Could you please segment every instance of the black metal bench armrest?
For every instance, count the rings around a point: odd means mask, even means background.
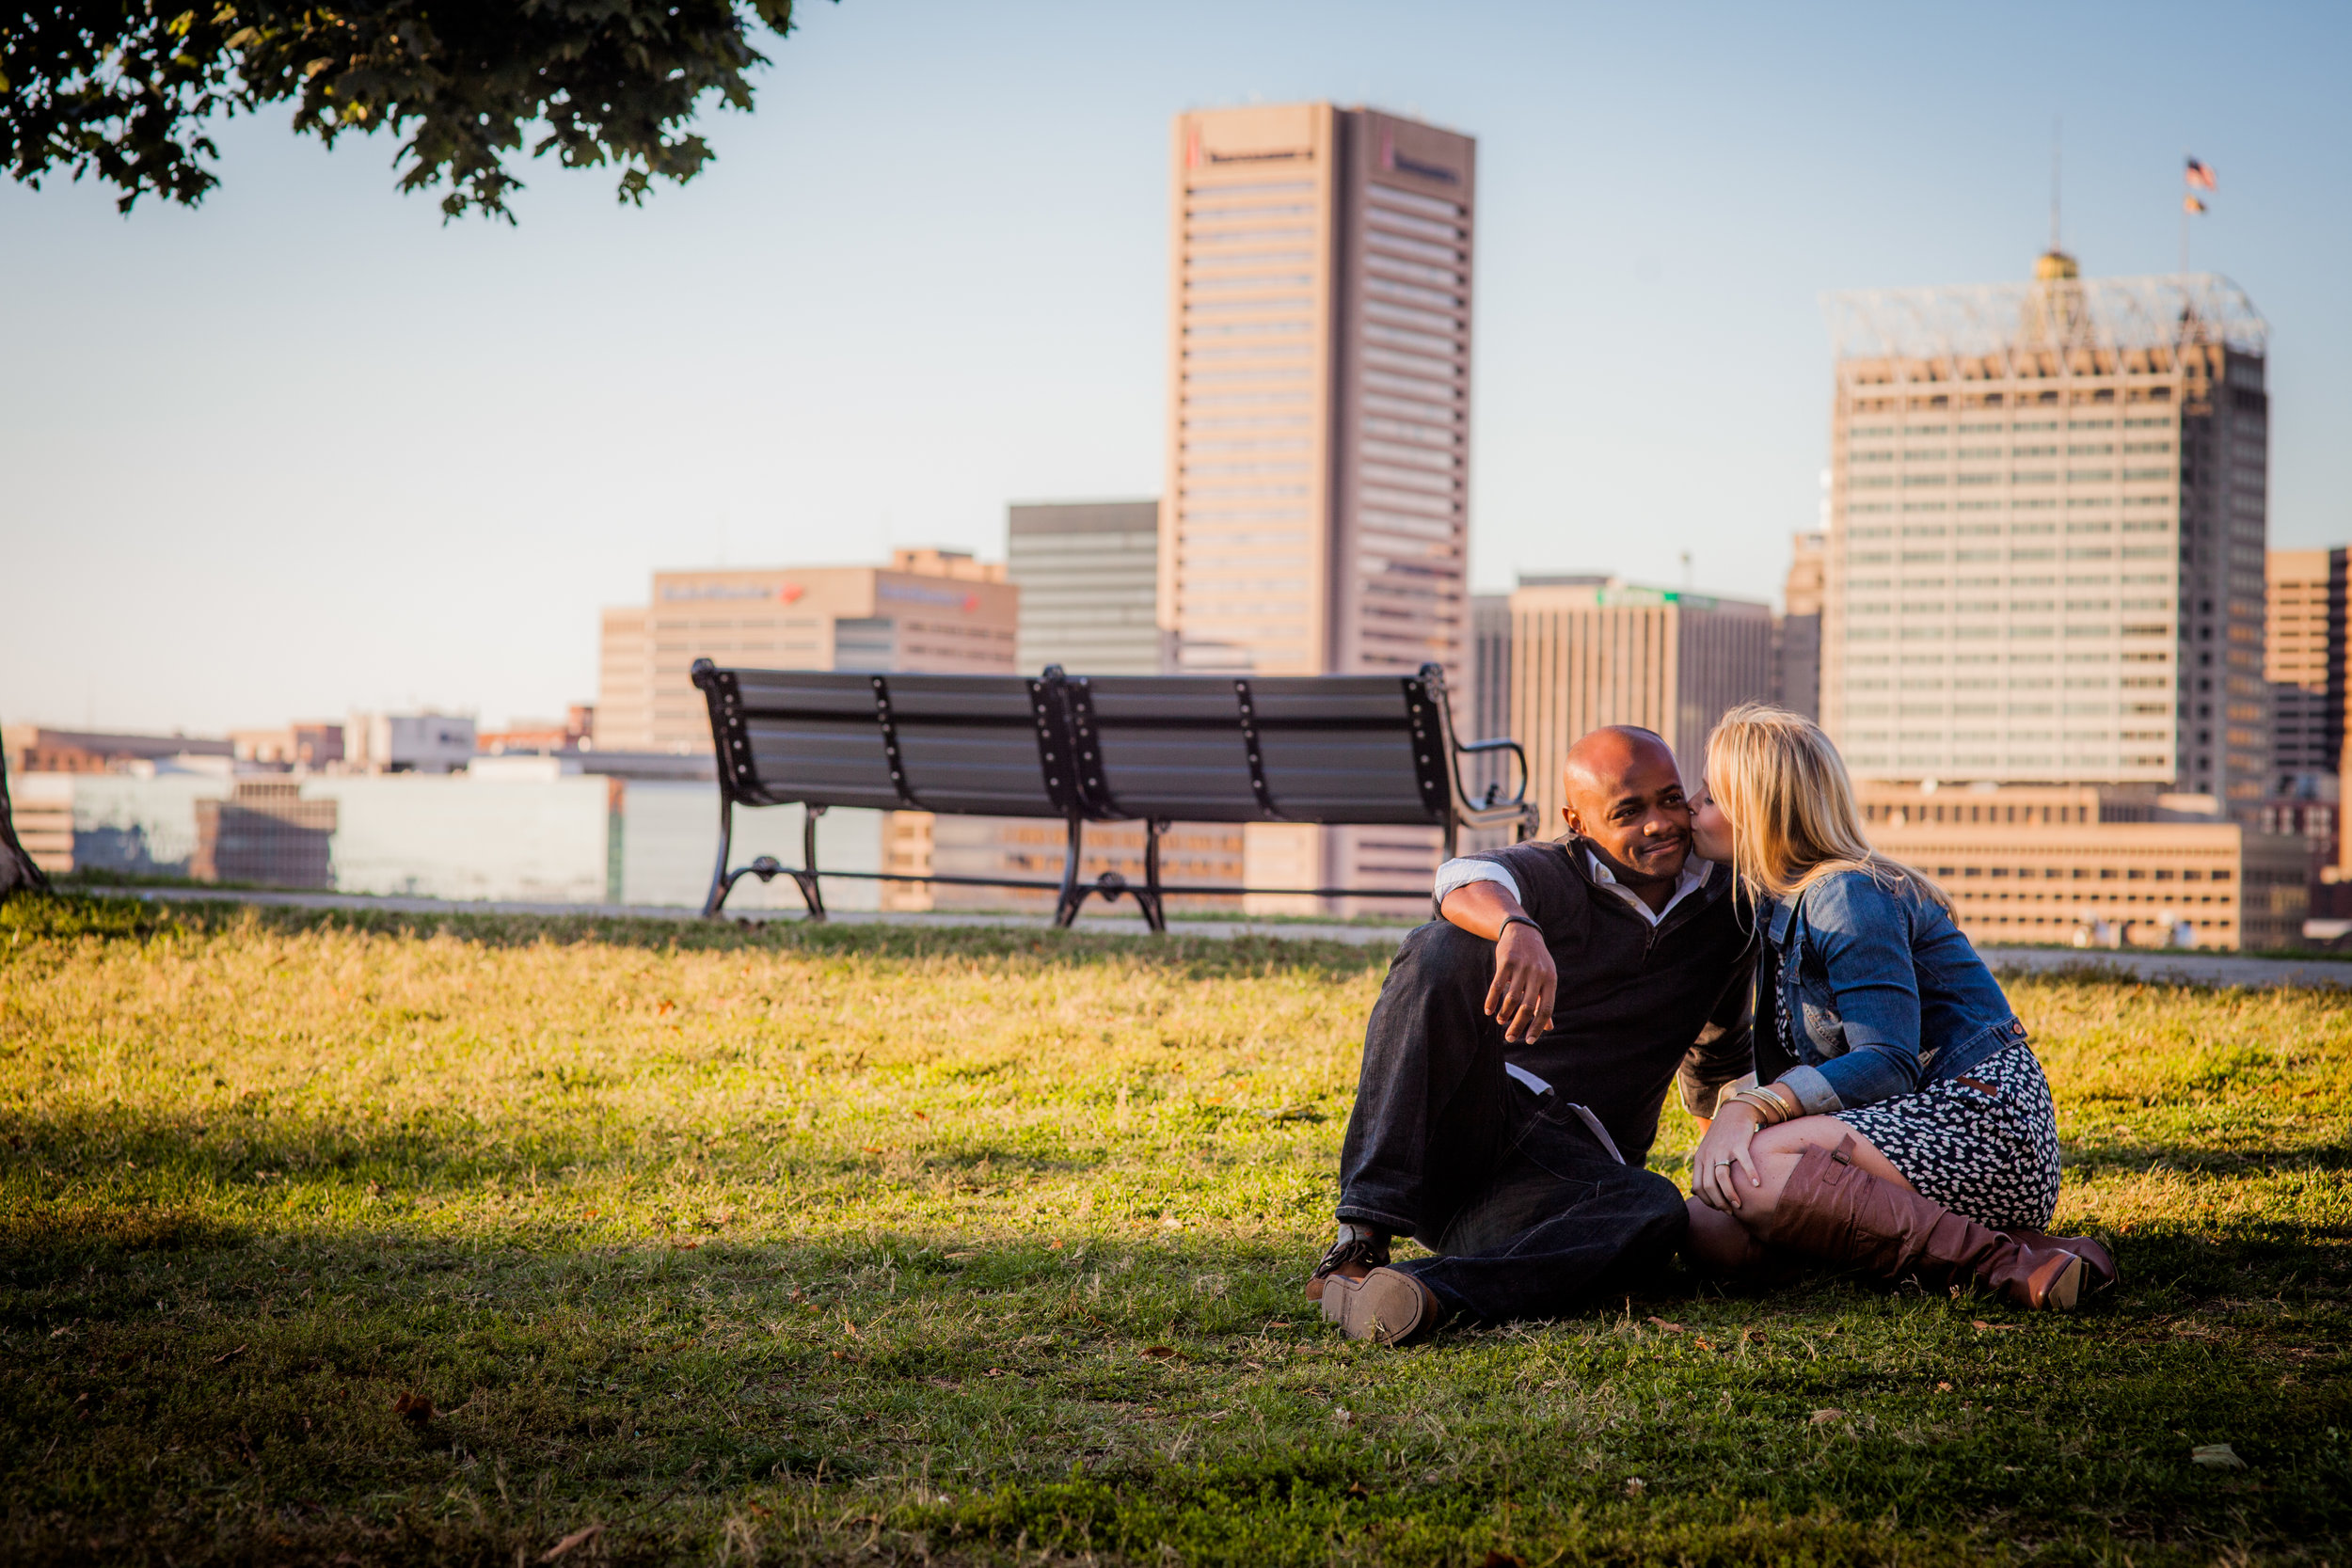
[[[1507,804],[1517,805],[1524,801],[1526,788],[1531,779],[1531,771],[1523,747],[1516,739],[1502,737],[1456,744],[1454,750],[1457,756],[1507,751],[1517,759],[1518,766],[1518,788],[1507,798],[1501,796],[1502,781],[1489,784],[1484,798],[1473,802],[1466,791],[1461,793],[1465,809],[1486,809]]]

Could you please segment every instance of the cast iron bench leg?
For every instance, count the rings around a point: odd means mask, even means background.
[[[1068,928],[1073,925],[1091,887],[1082,888],[1076,880],[1082,849],[1083,821],[1077,816],[1069,818],[1064,869],[1056,911],[1055,923],[1057,927]]]
[[[1151,929],[1155,934],[1165,934],[1167,929],[1160,882],[1160,837],[1171,825],[1165,818],[1148,821],[1145,861],[1145,886],[1132,890]]]
[[[732,831],[732,801],[723,777],[721,784],[721,822],[716,864],[713,878],[703,912],[704,918],[718,918],[733,885],[733,879],[728,876]]]

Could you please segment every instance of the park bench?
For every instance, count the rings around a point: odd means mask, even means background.
[[[741,877],[792,879],[813,920],[825,918],[820,878],[1056,891],[1056,924],[1070,926],[1089,895],[1134,897],[1152,930],[1165,930],[1164,897],[1176,894],[1281,893],[1330,896],[1427,896],[1391,889],[1164,885],[1159,875],[1159,841],[1172,821],[1438,827],[1450,856],[1462,828],[1511,827],[1521,839],[1534,824],[1523,749],[1508,738],[1462,742],[1454,734],[1441,667],[1425,664],[1415,676],[1073,676],[1053,666],[1036,677],[725,669],[705,657],[691,667],[711,716],[721,804],[720,851],[704,913],[716,917]],[[1060,879],[821,870],[817,863],[817,820],[834,806],[1058,820],[1067,825]],[[735,810],[791,803],[805,808],[801,866],[764,856],[731,866]],[[1147,827],[1142,883],[1112,872],[1078,879],[1086,823],[1139,820]],[[1460,758],[1506,752],[1518,760],[1517,788],[1491,782],[1475,799],[1461,784]]]

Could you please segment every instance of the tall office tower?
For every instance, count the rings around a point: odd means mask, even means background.
[[[1792,562],[1785,581],[1783,613],[1774,620],[1772,700],[1782,707],[1818,720],[1820,713],[1821,607],[1825,577],[1827,534],[1817,531],[1792,534]]]
[[[1826,301],[1836,349],[1830,534],[1824,610],[1822,718],[1858,778],[2157,784],[2220,798],[2236,814],[2255,809],[2269,768],[2262,653],[2266,462],[2265,325],[2237,287],[2214,275],[2085,279],[2069,255],[2042,256],[2031,282],[1838,294]]]
[[[2316,777],[2340,772],[2346,734],[2347,666],[2347,559],[2352,551],[2337,547],[2267,552],[2265,673],[2273,702],[2272,792],[2282,797],[2307,793]]]
[[[1059,664],[1073,674],[1157,674],[1164,672],[1165,638],[1158,626],[1159,503],[1153,500],[1016,505],[1009,508],[1007,578],[1020,590],[1017,669],[1034,674],[1049,664]]]
[[[1721,715],[1738,703],[1770,696],[1772,618],[1769,605],[1632,585],[1616,578],[1528,577],[1512,595],[1512,734],[1526,749],[1532,769],[1528,798],[1539,804],[1542,834],[1562,832],[1563,768],[1568,746],[1593,728],[1613,724],[1642,725],[1666,737],[1690,785],[1700,777],[1707,736]]]
[[[1173,142],[1170,413],[1159,606],[1182,671],[1246,674],[1407,673],[1434,660],[1460,685],[1467,640],[1468,410],[1476,143],[1471,138],[1377,112],[1314,103],[1195,112],[1176,119]],[[1251,832],[1251,880],[1287,885],[1407,885],[1427,873],[1435,833],[1275,828]]]

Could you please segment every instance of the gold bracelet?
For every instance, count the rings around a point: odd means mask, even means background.
[[[1776,1125],[1790,1118],[1793,1114],[1779,1097],[1763,1088],[1744,1088],[1736,1092],[1732,1098],[1756,1109],[1763,1124],[1767,1126]]]

